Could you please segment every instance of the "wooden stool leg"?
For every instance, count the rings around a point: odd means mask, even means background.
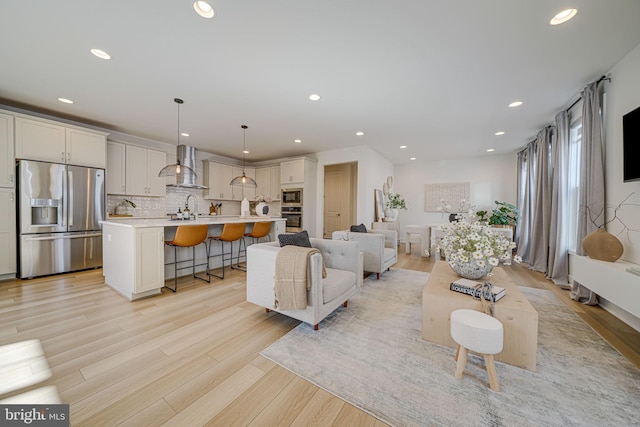
[[[458,356],[455,374],[456,379],[457,378],[462,378],[467,359],[468,349],[462,346],[460,346],[460,350]]]
[[[493,355],[484,355],[487,373],[489,378],[489,382],[491,390],[498,392],[500,391],[499,386],[496,368],[495,366],[494,359]]]
[[[457,361],[458,359],[461,346],[459,345],[458,344],[455,355],[455,360]]]

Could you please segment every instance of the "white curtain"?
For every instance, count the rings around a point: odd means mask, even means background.
[[[539,132],[535,140],[529,143],[525,150],[519,153],[519,170],[523,171],[521,176],[525,184],[520,186],[521,194],[519,198],[521,217],[520,235],[517,252],[532,270],[546,272],[549,250],[549,243],[551,208],[551,196],[550,151],[553,141],[555,132],[553,127],[549,126]]]
[[[581,243],[585,236],[592,232],[596,231],[598,227],[590,220],[590,215],[594,216],[603,211],[605,206],[603,136],[601,99],[602,95],[597,81],[586,86],[581,95],[583,101],[582,118],[582,141],[580,167],[577,238],[576,245],[576,251],[578,255],[584,255]],[[571,298],[589,304],[597,304],[596,295],[575,281],[572,287]]]
[[[569,206],[569,163],[570,125],[567,111],[562,111],[555,116],[556,131],[555,136],[555,142],[552,147],[551,160],[551,167],[552,181],[551,188],[550,237],[548,262],[546,271],[548,278],[558,285],[569,285],[568,251],[569,247],[569,222],[568,215],[570,211]]]

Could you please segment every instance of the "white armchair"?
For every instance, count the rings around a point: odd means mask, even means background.
[[[305,310],[286,310],[282,311],[275,307],[274,282],[276,257],[281,248],[277,242],[262,243],[250,245],[247,249],[247,301],[266,308],[310,324],[317,330],[319,322],[341,305],[347,306],[347,300],[361,288],[363,277],[363,260],[359,245],[355,242],[344,242],[311,238],[311,245],[319,250],[322,255],[316,253],[310,256],[311,285],[307,295],[307,306]],[[322,264],[323,258],[326,269],[326,277],[322,279]]]
[[[332,233],[332,239],[358,242],[363,253],[364,272],[375,272],[378,280],[381,273],[387,270],[397,262],[398,250],[398,236],[396,230],[375,230],[365,233],[346,231],[336,231]]]

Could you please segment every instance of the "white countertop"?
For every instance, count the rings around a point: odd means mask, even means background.
[[[99,222],[103,225],[107,225],[130,228],[174,227],[181,225],[220,224],[245,222],[249,223],[267,221],[285,221],[285,219],[280,217],[262,216],[252,216],[248,217],[232,216],[201,216],[196,220],[185,221],[183,220],[169,220],[168,217],[164,218],[115,218]]]

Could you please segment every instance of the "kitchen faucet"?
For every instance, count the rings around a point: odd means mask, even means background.
[[[198,218],[198,201],[197,197],[193,196],[192,194],[188,194],[185,203],[185,208],[188,208],[189,200],[191,198],[193,198],[195,201],[195,211],[193,211],[194,219],[195,220],[199,219]]]

